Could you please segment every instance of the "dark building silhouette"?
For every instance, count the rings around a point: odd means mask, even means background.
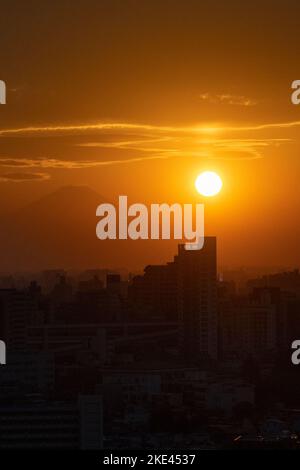
[[[165,265],[152,266],[150,265],[145,268],[143,276],[136,276],[133,280],[129,288],[129,300],[145,318],[154,317],[166,320],[174,321],[178,321],[178,306],[177,297],[178,293],[177,282],[177,266],[173,263],[169,263]]]
[[[178,254],[174,260],[177,267],[178,279],[178,300],[179,318],[182,335],[183,354],[187,360],[198,361],[205,359],[216,359],[218,354],[217,325],[217,282],[216,259],[216,237],[205,237],[204,247],[200,250],[185,250],[185,246],[180,244]]]
[[[184,245],[179,245],[179,250],[172,263],[160,266],[146,266],[144,276],[138,276],[133,279],[129,292],[129,300],[138,308],[144,307],[144,315],[154,315],[163,319],[176,320],[180,323],[181,339],[181,349],[185,359],[196,361],[210,358],[215,360],[217,356],[217,285],[216,262],[216,237],[206,237],[203,250],[186,250]]]

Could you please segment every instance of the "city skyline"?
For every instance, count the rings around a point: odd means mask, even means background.
[[[206,238],[203,250],[189,251],[179,244],[177,254],[165,264],[146,266],[143,274],[126,279],[119,274],[100,269],[68,274],[58,270],[45,271],[33,278],[0,277],[0,336],[5,342],[8,353],[6,365],[1,365],[0,447],[6,449],[132,449],[141,448],[196,449],[299,448],[299,382],[295,366],[298,362],[299,350],[292,352],[291,347],[300,331],[299,312],[300,272],[281,273],[257,278],[240,285],[232,279],[218,279],[216,272],[216,238]]]
[[[40,462],[35,451],[48,450],[58,463],[65,454],[69,466],[73,457],[86,467],[89,459],[101,464],[203,464],[204,450],[300,449],[300,220],[300,156],[299,0],[273,1],[133,0],[1,0],[0,5],[0,449],[22,458]],[[56,457],[54,450],[68,450]]]

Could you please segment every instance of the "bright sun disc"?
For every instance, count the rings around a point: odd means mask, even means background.
[[[197,190],[201,195],[210,197],[215,195],[219,193],[222,187],[222,181],[218,174],[214,172],[210,171],[205,171],[198,176],[195,182],[195,186]]]

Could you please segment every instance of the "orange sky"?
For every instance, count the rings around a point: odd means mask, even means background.
[[[0,31],[0,79],[5,80],[8,88],[7,104],[0,106],[0,214],[10,213],[64,186],[83,185],[95,190],[105,200],[115,200],[119,194],[126,194],[131,202],[203,202],[194,187],[194,179],[204,169],[217,171],[223,179],[223,190],[218,196],[205,202],[206,233],[218,237],[219,263],[223,265],[277,265],[296,266],[300,265],[299,238],[300,226],[298,218],[300,203],[298,180],[300,172],[299,148],[300,108],[291,104],[291,82],[299,77],[299,3],[291,0],[284,2],[254,1],[245,4],[237,1],[220,2],[180,1],[63,1],[58,3],[31,1],[24,3],[13,0],[1,6]],[[143,262],[166,261],[171,253],[159,248],[153,261],[145,244]],[[130,263],[124,256],[122,264]]]

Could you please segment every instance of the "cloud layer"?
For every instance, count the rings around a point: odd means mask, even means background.
[[[234,95],[226,93],[220,94],[213,94],[206,92],[201,94],[200,94],[199,98],[201,99],[199,100],[205,101],[212,104],[220,104],[238,106],[244,106],[248,107],[250,106],[254,106],[259,103],[257,102],[259,101],[249,98],[248,98],[242,95]]]
[[[50,179],[50,175],[46,173],[28,173],[16,172],[14,173],[9,173],[1,175],[0,176],[0,181],[3,182],[13,182],[17,183],[19,182],[38,181],[42,181]]]
[[[49,137],[53,142],[58,137],[67,137],[69,149],[72,155],[72,148],[77,151],[76,157],[67,159],[63,156],[36,156],[32,157],[0,155],[0,168],[13,169],[22,169],[21,173],[13,172],[0,175],[0,181],[39,181],[48,179],[50,175],[42,170],[59,169],[71,170],[134,163],[150,160],[159,159],[189,158],[226,159],[253,159],[262,158],[266,148],[286,144],[294,140],[294,136],[288,135],[282,131],[293,130],[300,126],[300,121],[278,123],[267,123],[239,126],[214,124],[186,126],[164,126],[134,123],[116,122],[85,123],[77,125],[35,126],[15,128],[0,129],[0,152],[2,142],[6,142],[6,137],[30,137],[30,141],[42,136]],[[111,150],[109,159],[104,150]],[[80,158],[77,156],[80,149],[82,150]],[[94,155],[98,148],[99,154]],[[31,170],[29,173],[22,170]]]

